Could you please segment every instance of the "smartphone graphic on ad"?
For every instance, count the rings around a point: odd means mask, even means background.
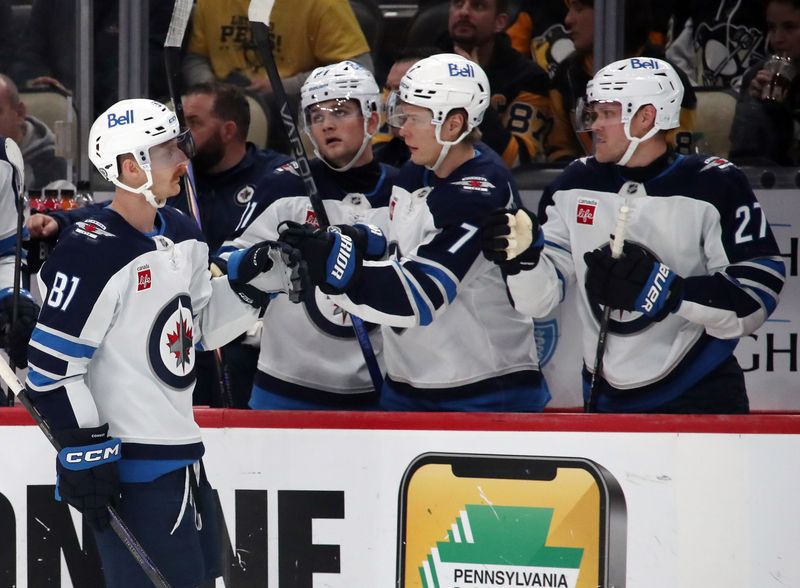
[[[530,457],[491,455],[427,453],[416,458],[405,471],[400,492],[397,585],[401,588],[486,588],[496,586],[545,586],[572,588],[624,588],[626,575],[626,509],[624,496],[614,476],[600,465],[588,459],[567,457]]]

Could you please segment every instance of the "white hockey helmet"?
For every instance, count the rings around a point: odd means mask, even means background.
[[[667,130],[679,127],[684,88],[679,76],[669,63],[660,59],[645,57],[634,57],[614,62],[600,69],[586,86],[586,100],[589,105],[598,102],[615,102],[621,104],[621,118],[627,138],[631,141],[627,151],[618,164],[626,165],[639,143],[648,139],[661,130]],[[630,123],[632,118],[641,107],[646,105],[652,105],[656,110],[656,117],[653,128],[644,136],[640,138],[632,137],[630,130]]]
[[[150,204],[157,208],[163,206],[165,201],[158,201],[150,189],[153,183],[150,153],[151,148],[177,138],[179,146],[184,152],[191,151],[187,145],[192,145],[191,136],[188,131],[180,132],[177,116],[163,104],[149,99],[126,99],[116,103],[98,117],[92,125],[89,135],[89,158],[104,178],[115,185],[131,192],[142,194]],[[147,181],[138,189],[119,182],[118,155],[132,154],[137,163],[146,173]]]
[[[305,124],[304,129],[313,144],[315,155],[335,171],[345,171],[351,168],[361,156],[375,133],[369,133],[369,124],[371,115],[380,111],[381,92],[371,72],[356,62],[347,60],[341,62],[316,68],[311,73],[301,88],[301,106]],[[309,107],[330,100],[342,101],[355,100],[359,103],[363,117],[364,135],[361,147],[349,163],[339,168],[333,167],[319,152],[319,148],[310,130]]]
[[[432,114],[432,122],[435,126],[435,136],[437,141],[443,148],[438,160],[431,168],[435,170],[441,163],[446,155],[449,147],[463,140],[470,131],[481,123],[485,112],[490,102],[490,86],[486,74],[479,65],[459,55],[443,53],[431,56],[415,63],[402,78],[398,93],[402,102],[429,109]],[[463,109],[467,112],[466,128],[455,141],[446,141],[441,138],[441,127],[448,115],[455,109]]]

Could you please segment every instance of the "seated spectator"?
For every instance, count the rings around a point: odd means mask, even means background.
[[[579,101],[583,100],[587,84],[593,76],[594,26],[594,0],[567,0],[568,9],[565,24],[575,45],[575,51],[558,66],[553,81],[553,88],[550,95],[553,115],[553,128],[549,136],[547,147],[548,162],[564,162],[592,153],[592,134],[576,132],[575,116]],[[650,43],[651,20],[647,5],[642,3],[634,10],[625,11],[625,54],[630,57],[641,56],[663,59],[663,49]],[[696,96],[684,73],[677,69],[685,90],[683,96],[680,131],[691,131],[694,126],[694,110],[696,106]],[[668,138],[669,144],[674,145],[675,130],[671,130]]]
[[[54,180],[66,179],[66,160],[55,155],[55,136],[45,124],[36,118],[27,114],[26,106],[20,99],[17,86],[8,76],[0,73],[0,135],[13,139],[19,145],[25,164],[25,183],[27,189],[39,189]]]
[[[762,0],[692,0],[683,28],[666,51],[666,57],[687,75],[692,85],[729,87],[738,91],[744,71],[762,60],[765,35],[763,4]]]
[[[14,67],[10,71],[11,76],[21,86],[51,85],[65,92],[76,88],[76,45],[75,36],[78,2],[58,0],[33,0],[29,22],[20,42]],[[119,1],[95,0],[93,4],[94,32],[94,111],[100,113],[118,100],[118,74],[119,22]],[[171,17],[174,0],[149,2],[149,87],[151,97],[162,97],[168,94],[164,67],[163,46]]]
[[[552,77],[555,71],[556,66],[574,50],[574,46],[563,23],[567,11],[565,0],[521,0],[521,5],[516,18],[509,26],[506,32],[510,38],[514,48],[524,56],[532,59]]]
[[[359,63],[371,71],[373,66],[369,47],[349,3],[341,0],[277,0],[270,16],[275,61],[286,91],[291,96],[299,96],[300,87],[313,68],[349,59]],[[270,93],[271,86],[251,37],[248,13],[249,0],[198,0],[194,13],[192,33],[183,69],[185,80],[190,84],[216,79],[231,82],[257,93]]]
[[[744,76],[741,90],[731,131],[730,159],[739,164],[762,165],[797,165],[800,161],[800,152],[797,127],[800,123],[800,80],[796,75],[786,89],[774,84],[775,72],[767,69],[766,60],[748,70]],[[769,45],[776,55],[788,57],[796,64],[800,61],[800,0],[766,0],[766,17]]]

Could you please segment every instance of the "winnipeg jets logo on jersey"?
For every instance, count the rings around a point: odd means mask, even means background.
[[[83,235],[95,240],[100,236],[109,237],[114,237],[114,234],[106,230],[105,225],[96,221],[89,219],[90,220],[75,222],[75,232]]]
[[[237,204],[241,205],[245,205],[252,200],[255,191],[253,185],[244,185],[235,195],[235,200]]]
[[[148,357],[151,368],[160,381],[172,389],[183,390],[190,387],[195,379],[195,366],[196,352],[194,348],[195,337],[191,301],[188,295],[182,294],[174,298],[164,306],[155,319],[148,338]]]
[[[733,166],[733,164],[727,160],[723,158],[719,157],[708,157],[704,162],[704,167],[699,171],[702,172],[717,167],[718,169],[723,170]]]
[[[578,224],[593,225],[598,203],[598,200],[586,198],[579,198],[577,204],[576,221]]]
[[[273,171],[277,174],[284,173],[291,173],[299,177],[299,167],[296,162],[292,161],[278,167]]]
[[[492,189],[496,187],[484,177],[476,176],[469,176],[452,183],[453,185],[460,186],[462,190],[468,191],[488,193]]]

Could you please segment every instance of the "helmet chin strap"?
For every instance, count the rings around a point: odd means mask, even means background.
[[[630,142],[623,156],[617,161],[617,165],[626,166],[632,157],[636,149],[640,143],[649,139],[655,135],[660,129],[654,125],[643,137],[639,138],[632,136],[630,132],[630,120],[624,124],[624,129],[626,136]]]
[[[441,124],[437,124],[435,127],[435,137],[438,143],[443,147],[435,163],[431,166],[426,165],[426,167],[435,173],[443,162],[452,146],[462,141],[467,136],[471,129],[468,129],[461,134],[455,141],[446,141],[441,138]]]
[[[152,174],[149,169],[144,169],[147,177],[147,181],[142,186],[135,188],[121,182],[116,177],[110,181],[115,185],[127,191],[138,194],[141,194],[150,205],[157,209],[162,208],[166,203],[166,198],[160,201],[150,189],[153,183]]]

